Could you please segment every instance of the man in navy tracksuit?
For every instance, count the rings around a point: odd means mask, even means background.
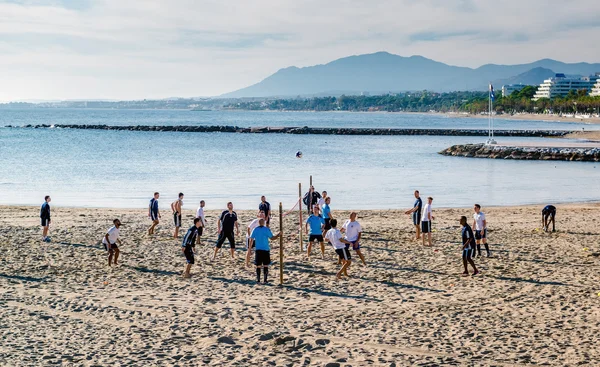
[[[40,214],[41,224],[43,231],[43,236],[42,241],[46,242],[50,242],[50,238],[48,236],[49,227],[51,220],[50,210],[50,206],[49,204],[51,200],[50,196],[45,196],[45,202],[42,204]]]

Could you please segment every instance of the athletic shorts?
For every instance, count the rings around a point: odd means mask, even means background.
[[[487,231],[487,229],[483,229],[485,230],[476,230],[475,233],[475,239],[477,240],[486,239]]]
[[[228,242],[229,240],[230,248],[235,248],[235,237],[233,232],[228,232],[222,231],[219,235],[216,245],[217,248],[221,248],[227,238]]]
[[[250,241],[250,237],[246,237],[245,242],[245,247],[247,250],[249,246],[248,245]],[[255,242],[253,242],[252,247],[253,248],[255,248]]]
[[[187,248],[184,250],[184,254],[186,258],[187,263],[189,264],[193,264],[195,263],[193,250],[191,248]]]
[[[311,243],[315,241],[315,240],[319,242],[324,242],[323,236],[321,235],[314,235],[312,233],[309,237],[309,243]]]
[[[418,212],[413,212],[412,216],[413,224],[415,225],[419,225],[421,222],[421,213],[417,211]]]
[[[50,218],[41,218],[41,225],[42,227],[46,227],[49,226],[50,220]]]
[[[543,211],[542,214],[544,218],[554,218],[556,214],[556,211],[554,210],[552,211]]]
[[[113,254],[115,249],[118,249],[117,243],[108,245],[105,243],[104,242],[104,246],[107,251],[112,254],[112,252]]]
[[[205,227],[201,227],[197,228],[197,237],[198,237],[202,236],[203,232],[203,228]]]
[[[182,218],[180,213],[176,212],[173,214],[174,222],[175,227],[181,227],[181,218]]]
[[[464,260],[466,260],[470,258],[473,258],[475,251],[475,249],[467,248],[468,249],[463,249],[462,254],[463,261]]]
[[[357,241],[348,241],[351,243],[353,251],[354,249],[355,251],[360,249],[361,248],[360,245],[360,241],[356,240]],[[349,246],[351,245],[347,245],[347,248],[351,247]]]
[[[332,228],[331,225],[331,219],[329,218],[324,219],[325,222],[324,227],[324,231],[326,231]]]
[[[150,214],[152,222],[153,221],[158,221],[159,219],[157,210],[155,213],[155,211],[151,211]]]
[[[347,249],[349,248],[344,248],[340,249],[336,249],[335,251],[338,255],[340,260],[351,260],[351,258],[350,251]]]
[[[260,266],[262,265],[267,266],[271,264],[270,253],[270,251],[262,250],[256,250],[255,253],[255,265]]]
[[[431,231],[431,222],[429,221],[422,221],[421,224],[421,232],[424,233],[430,233]]]

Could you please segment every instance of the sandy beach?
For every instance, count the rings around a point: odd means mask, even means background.
[[[47,365],[218,366],[310,366],[439,366],[519,366],[532,365],[567,366],[600,364],[599,336],[600,332],[600,286],[598,282],[600,247],[600,203],[557,205],[557,233],[545,233],[540,230],[540,206],[485,208],[493,258],[475,259],[482,275],[462,278],[458,217],[472,214],[471,209],[434,209],[434,248],[424,248],[414,240],[412,222],[400,211],[361,211],[358,219],[364,228],[362,243],[368,266],[353,262],[348,280],[334,281],[338,267],[331,247],[327,246],[325,260],[316,255],[309,262],[299,250],[297,217],[287,217],[284,222],[285,284],[278,287],[278,241],[273,244],[270,284],[255,284],[255,270],[243,268],[244,251],[239,249],[233,262],[224,247],[214,264],[210,260],[215,239],[217,212],[208,212],[209,224],[197,253],[191,279],[181,279],[184,261],[179,242],[171,239],[173,227],[167,212],[154,239],[145,234],[149,223],[145,210],[53,208],[50,244],[41,243],[38,207],[0,206],[1,285],[0,308],[1,330],[0,365],[13,366]],[[108,268],[105,253],[99,242],[115,216],[123,221],[120,266]],[[190,226],[193,216],[191,208],[184,210],[184,229]],[[244,229],[254,213],[239,212]],[[348,212],[333,211],[336,218],[347,218]]]

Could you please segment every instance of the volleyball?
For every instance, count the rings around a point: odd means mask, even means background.
[[[302,152],[300,151],[299,150],[296,154],[296,158],[302,158]]]

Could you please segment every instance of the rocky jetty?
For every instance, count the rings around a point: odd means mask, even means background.
[[[479,158],[526,160],[549,160],[572,161],[583,161],[596,162],[600,161],[600,147],[576,148],[540,147],[518,147],[502,146],[479,144],[467,144],[463,145],[455,145],[444,150],[438,153],[443,155]]]
[[[69,125],[65,124],[49,125],[27,125],[22,128],[53,128],[76,129],[109,130],[140,131],[181,132],[215,132],[238,133],[269,133],[302,134],[341,135],[419,135],[464,136],[487,136],[489,131],[481,129],[408,129],[386,128],[340,128],[302,127],[256,127],[246,128],[235,126],[160,126],[135,125],[133,126],[105,125]],[[560,137],[573,132],[562,130],[496,130],[494,135],[499,136],[528,137]],[[17,127],[10,125],[6,127]]]

